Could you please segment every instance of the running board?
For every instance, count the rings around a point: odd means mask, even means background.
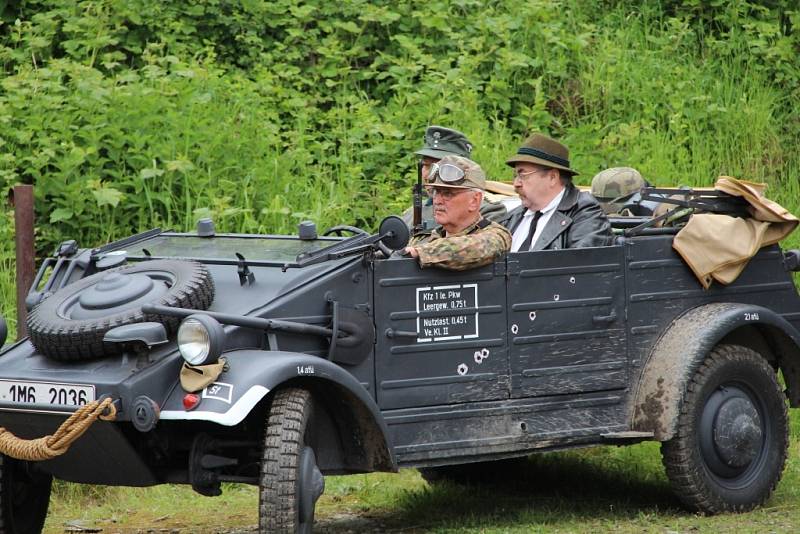
[[[622,432],[616,432],[601,434],[601,438],[608,440],[645,440],[649,438],[654,438],[654,432],[632,431],[624,431]]]

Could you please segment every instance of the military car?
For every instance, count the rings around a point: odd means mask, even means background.
[[[0,352],[0,425],[22,441],[50,436],[80,407],[103,401],[104,411],[68,449],[45,459],[32,459],[5,448],[0,456],[0,532],[39,532],[46,516],[52,479],[104,485],[147,486],[166,483],[189,484],[202,495],[219,495],[223,481],[259,486],[259,532],[310,532],[313,526],[315,503],[324,490],[324,476],[416,467],[429,481],[467,473],[489,462],[526,456],[536,452],[604,444],[623,445],[652,440],[661,442],[665,469],[678,498],[690,509],[705,513],[749,510],[765,502],[778,484],[788,453],[787,407],[800,405],[800,301],[792,279],[800,253],[771,246],[761,249],[734,283],[704,289],[671,245],[676,228],[655,228],[641,221],[617,221],[617,242],[608,247],[513,253],[487,266],[468,271],[421,270],[415,260],[391,253],[408,242],[408,230],[399,218],[386,218],[375,235],[346,225],[321,236],[307,223],[293,236],[217,234],[208,220],[189,233],[154,230],[90,250],[67,241],[42,266],[29,294],[28,335]],[[187,389],[186,373],[202,383]]]

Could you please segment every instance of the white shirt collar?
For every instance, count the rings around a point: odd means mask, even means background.
[[[564,189],[555,196],[548,205],[541,210],[541,215],[538,222],[534,236],[532,238],[532,246],[537,240],[542,233],[544,228],[547,224],[563,198],[566,190]],[[512,251],[518,251],[528,235],[531,222],[534,212],[527,208],[522,219],[514,232],[512,236]]]
[[[541,210],[542,215],[549,214],[557,208],[561,201],[565,193],[566,189],[562,189],[550,202],[550,203]],[[535,212],[528,209],[524,215],[524,216],[528,216],[533,214]]]

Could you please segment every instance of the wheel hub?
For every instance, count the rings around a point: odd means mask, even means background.
[[[720,387],[711,395],[704,406],[700,421],[699,436],[699,443],[705,464],[716,476],[729,479],[739,477],[749,469],[758,458],[762,451],[765,436],[764,423],[757,407],[751,397],[745,390],[734,386]]]
[[[718,454],[727,465],[734,467],[743,467],[747,465],[755,458],[758,453],[763,436],[760,418],[754,406],[749,400],[741,398],[734,398],[723,403],[717,414],[714,429],[714,441]]]

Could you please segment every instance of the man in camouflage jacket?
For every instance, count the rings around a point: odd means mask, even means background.
[[[500,224],[486,219],[479,213],[485,187],[485,174],[477,163],[461,156],[446,156],[431,167],[428,183],[429,192],[433,200],[433,213],[437,226],[430,235],[416,236],[404,251],[418,260],[422,268],[433,266],[453,270],[465,270],[489,264],[507,252],[511,245],[511,234]]]
[[[423,146],[414,153],[419,159],[423,184],[427,183],[431,166],[445,156],[454,155],[472,159],[473,146],[464,133],[457,130],[436,125],[431,125],[425,130]],[[481,204],[480,211],[485,218],[499,223],[507,214],[505,206],[500,202],[495,202],[484,198]],[[420,234],[430,234],[435,225],[432,199],[428,198],[423,200],[422,213],[422,227],[415,230]],[[409,208],[401,215],[409,228],[413,230],[413,208]]]

